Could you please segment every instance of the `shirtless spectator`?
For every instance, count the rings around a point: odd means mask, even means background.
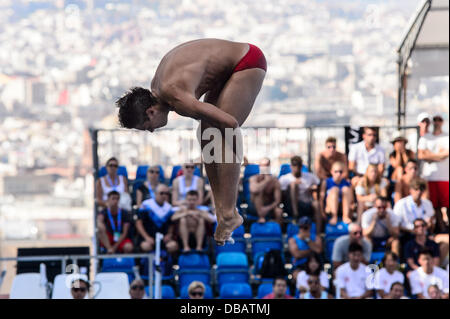
[[[155,192],[157,187],[160,183],[160,171],[159,166],[155,165],[149,167],[147,171],[147,180],[137,189],[136,194],[136,204],[139,208],[143,201],[151,198],[155,198]]]
[[[328,137],[325,143],[326,149],[319,154],[316,158],[315,165],[315,173],[322,181],[332,176],[332,171],[331,173],[332,165],[336,162],[341,162],[343,165],[343,178],[348,178],[348,169],[347,156],[343,153],[337,151],[336,146],[336,137]]]
[[[367,167],[371,164],[376,165],[379,175],[382,176],[385,168],[385,152],[383,148],[376,143],[377,137],[377,132],[375,128],[368,127],[364,127],[363,136],[363,141],[353,145],[350,149],[348,157],[349,165],[349,171],[352,171],[355,175],[352,179],[352,186],[355,187],[362,176],[366,173]]]
[[[272,214],[277,223],[282,224],[282,216],[283,212],[279,205],[281,201],[281,188],[278,179],[270,174],[270,160],[266,158],[260,162],[260,173],[251,177],[249,181],[249,185],[251,196],[251,200],[255,207],[258,215],[258,222],[263,224],[266,220],[266,217]]]
[[[325,208],[321,209],[321,210],[325,216],[322,217],[326,218],[327,214],[331,214],[331,219],[327,222],[332,225],[336,224],[338,220],[339,207],[342,207],[343,222],[348,224],[352,222],[350,213],[353,200],[353,195],[350,183],[344,177],[344,164],[338,161],[333,163],[331,170],[332,176],[326,179],[321,185],[320,198],[320,205]]]
[[[405,167],[404,173],[400,179],[395,183],[395,187],[394,202],[397,203],[401,199],[410,195],[410,184],[413,179],[419,176],[419,167],[418,162],[414,159],[409,159]],[[428,192],[427,190],[423,193],[422,198],[428,198]]]
[[[187,206],[183,207],[172,215],[171,220],[173,222],[178,222],[178,232],[181,238],[184,253],[185,252],[189,251],[195,247],[196,250],[203,250],[207,224],[213,224],[215,221],[215,217],[206,211],[198,209],[198,191],[192,190],[186,194],[186,202]]]
[[[139,235],[138,238],[138,243],[142,251],[147,252],[154,250],[155,246],[155,237],[157,232],[163,233],[163,247],[171,254],[175,253],[178,249],[178,245],[174,239],[174,230],[170,220],[174,213],[173,208],[168,202],[168,198],[170,194],[168,187],[161,183],[156,190],[155,198],[151,198],[144,201],[141,205],[138,212],[138,219],[136,222],[136,228]]]
[[[394,150],[389,156],[390,164],[393,168],[393,172],[390,178],[391,180],[396,181],[400,180],[404,172],[404,169],[408,161],[415,158],[415,154],[412,150],[405,148],[408,141],[405,137],[401,136],[398,132],[391,142],[393,144]]]
[[[295,156],[291,158],[291,172],[280,177],[279,180],[281,186],[281,190],[286,193],[287,200],[284,205],[295,220],[303,216],[307,216],[313,219],[316,224],[316,229],[320,230],[322,227],[322,219],[318,199],[318,186],[320,182],[319,178],[314,174],[307,172],[302,172],[302,168],[303,162],[301,156]]]
[[[112,191],[116,191],[121,195],[124,193],[128,193],[128,184],[127,179],[123,176],[117,174],[119,163],[115,157],[111,157],[106,163],[107,174],[96,181],[96,202],[99,206],[104,208],[107,207],[107,201],[108,193]]]
[[[198,203],[197,205],[201,205],[203,202],[204,193],[203,195],[203,186],[204,182],[202,178],[198,176],[194,175],[195,165],[194,163],[187,163],[183,165],[183,175],[179,176],[173,181],[172,190],[172,206],[186,206],[186,195],[188,191],[192,190],[196,190],[199,194]]]

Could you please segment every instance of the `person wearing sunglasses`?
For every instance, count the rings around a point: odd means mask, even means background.
[[[395,183],[394,198],[394,203],[396,203],[401,199],[410,195],[410,184],[413,179],[419,176],[419,165],[416,159],[409,159],[404,169],[404,173],[400,179]],[[423,193],[422,198],[428,199],[428,185],[426,191]]]
[[[153,165],[148,168],[147,173],[147,178],[145,182],[140,185],[136,192],[136,204],[139,208],[143,201],[151,198],[155,198],[155,191],[160,183],[160,170],[158,165]]]
[[[349,235],[343,235],[337,238],[333,246],[332,257],[333,269],[336,270],[339,266],[348,261],[348,254],[350,245],[355,243],[361,246],[363,250],[363,254],[361,262],[365,264],[369,264],[370,259],[372,251],[372,245],[370,241],[364,238],[361,225],[357,223],[352,223],[348,225]]]
[[[154,250],[155,246],[155,237],[157,232],[164,234],[162,247],[172,254],[176,253],[178,250],[178,245],[174,238],[174,228],[171,221],[171,218],[175,211],[168,201],[170,195],[169,188],[163,184],[159,184],[155,191],[155,198],[150,198],[142,202],[142,203],[138,211],[138,218],[136,222],[136,227],[138,234],[137,242],[142,251],[147,252]]]
[[[172,206],[186,206],[186,194],[191,190],[196,190],[199,195],[197,201],[197,205],[201,205],[203,202],[204,193],[203,190],[204,181],[201,177],[194,175],[195,170],[196,166],[192,163],[187,163],[183,165],[183,174],[174,179],[172,187]]]
[[[322,183],[320,193],[320,201],[321,209],[324,218],[331,214],[331,219],[327,222],[332,225],[336,225],[338,221],[339,208],[342,208],[342,218],[344,223],[349,224],[352,220],[350,215],[353,199],[353,195],[350,182],[344,177],[345,171],[345,163],[337,161],[332,164],[331,171],[331,177],[329,177]]]
[[[189,299],[204,299],[205,295],[205,290],[206,290],[205,286],[202,282],[198,281],[192,281],[188,287],[188,295]]]
[[[414,238],[407,242],[404,249],[404,256],[407,264],[406,271],[408,272],[416,269],[420,267],[418,259],[420,250],[426,248],[430,250],[435,265],[440,265],[441,260],[440,257],[440,250],[439,245],[428,237],[427,224],[425,220],[421,218],[416,218],[413,223],[414,227]]]
[[[433,132],[426,134],[419,139],[418,148],[418,158],[423,161],[422,176],[428,184],[429,197],[436,212],[436,228],[435,232],[439,234],[436,239],[441,242],[445,242],[448,246],[449,240],[449,220],[448,215],[449,211],[449,135],[443,129],[444,120],[441,114],[437,114],[432,117],[433,123]]]
[[[332,166],[335,162],[339,162],[343,163],[344,167],[343,177],[348,179],[348,169],[347,156],[343,153],[336,150],[337,141],[335,137],[328,137],[325,142],[325,149],[316,156],[315,162],[314,166],[316,175],[322,180],[326,180],[328,178],[332,176]]]
[[[333,296],[323,289],[321,285],[321,280],[317,274],[311,274],[307,280],[308,290],[303,293],[300,295],[300,299],[333,299]]]
[[[73,280],[71,284],[71,294],[74,300],[75,299],[85,299],[88,294],[90,286],[89,282],[81,278],[80,278]]]
[[[130,288],[129,292],[131,300],[132,299],[147,299],[147,297],[145,291],[145,285],[143,280],[141,279],[134,279],[130,285]]]
[[[106,161],[106,168],[107,174],[96,181],[96,202],[99,206],[104,208],[107,207],[107,196],[109,192],[114,191],[118,192],[120,194],[128,193],[128,184],[127,179],[123,176],[117,174],[119,166],[118,160],[114,156]]]
[[[362,214],[362,225],[364,237],[372,242],[372,246],[374,251],[389,249],[398,255],[400,254],[400,243],[399,238],[400,232],[400,228],[399,228],[401,220],[392,210],[388,205],[389,199],[381,196],[376,199],[374,207],[367,210]]]
[[[171,216],[171,220],[175,225],[175,227],[178,231],[179,236],[184,253],[190,251],[191,249],[202,250],[206,242],[206,234],[207,228],[211,226],[216,220],[214,215],[203,209],[202,210],[198,204],[198,192],[195,190],[190,190],[186,196],[186,207],[183,206]]]
[[[404,169],[408,161],[416,157],[415,153],[411,150],[406,148],[406,144],[408,143],[408,139],[401,135],[398,130],[394,135],[393,139],[390,141],[393,145],[394,150],[389,155],[390,164],[393,169],[393,171],[390,177],[390,180],[399,181],[404,173]]]

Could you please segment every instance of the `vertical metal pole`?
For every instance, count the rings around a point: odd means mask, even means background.
[[[152,299],[154,294],[153,291],[154,291],[153,286],[153,264],[154,258],[153,254],[149,254],[148,257],[148,266],[149,284],[149,298]]]
[[[401,115],[402,92],[402,82],[403,84],[402,77],[402,72],[401,68],[402,60],[401,53],[399,50],[398,62],[397,60],[398,66],[398,84],[397,103],[397,129],[399,129],[401,125],[400,121]]]
[[[312,127],[308,127],[308,171],[311,172],[312,152],[312,143],[313,129]]]
[[[161,299],[161,284],[162,278],[160,265],[161,247],[161,242],[163,238],[163,234],[158,232],[156,234],[156,240],[155,261],[155,268],[156,266],[155,273],[155,299]]]
[[[93,256],[97,256],[97,248],[98,243],[97,236],[97,222],[96,218],[98,206],[96,202],[96,182],[98,174],[99,167],[98,148],[98,129],[90,129],[91,136],[92,140],[92,147],[93,165],[94,187],[94,200],[93,223]],[[93,263],[94,275],[94,279],[97,272],[98,259],[94,257]]]

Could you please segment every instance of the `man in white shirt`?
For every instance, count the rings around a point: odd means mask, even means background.
[[[316,229],[321,229],[322,221],[320,213],[317,193],[320,180],[316,175],[308,172],[302,172],[303,159],[299,156],[295,156],[291,158],[291,172],[280,177],[279,181],[282,191],[285,191],[288,198],[289,198],[287,206],[291,208],[291,212],[295,220],[303,216],[307,216],[313,219],[316,224]]]
[[[414,220],[420,218],[425,220],[430,228],[432,224],[432,220],[434,216],[434,211],[432,203],[429,200],[421,198],[426,189],[426,181],[421,178],[414,178],[410,184],[410,196],[401,199],[394,205],[394,212],[400,219],[400,230],[413,235],[414,229]]]
[[[371,297],[373,295],[373,291],[368,289],[367,286],[368,273],[366,272],[365,265],[361,263],[363,256],[363,251],[362,246],[356,243],[351,243],[349,249],[349,262],[346,263],[338,267],[336,271],[336,288],[340,290],[340,297],[343,299],[363,299]]]
[[[446,210],[449,206],[449,134],[442,132],[443,118],[439,115],[433,116],[433,133],[427,133],[419,139],[418,148],[418,158],[424,161],[422,171],[422,177],[428,181],[429,195],[437,214],[438,227],[440,231],[448,227],[448,218]],[[444,208],[444,212],[440,213],[442,208]]]
[[[413,271],[409,277],[410,284],[411,288],[411,294],[416,295],[420,299],[429,299],[428,290],[429,286],[433,285],[437,285],[442,293],[444,298],[447,299],[449,292],[449,280],[447,271],[435,266],[432,257],[431,250],[425,248],[420,251],[419,256],[419,263],[421,267]]]
[[[372,208],[364,212],[362,216],[362,221],[363,235],[372,242],[373,250],[377,251],[381,249],[390,248],[390,250],[399,255],[400,251],[399,233],[400,219],[388,206],[389,198],[378,197],[375,202],[375,206]]]
[[[352,185],[356,186],[361,176],[363,176],[365,173],[369,164],[376,164],[378,168],[380,175],[384,174],[385,164],[385,151],[380,145],[376,144],[377,136],[377,132],[374,128],[368,127],[364,127],[363,137],[363,141],[360,142],[351,146],[348,157],[349,165],[349,171],[353,171],[355,173],[355,177],[352,180]]]

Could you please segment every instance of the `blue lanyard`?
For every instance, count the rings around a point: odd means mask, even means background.
[[[410,200],[411,199],[409,204],[411,212],[414,214],[414,220],[418,218],[416,212],[414,201],[411,196]],[[424,214],[424,210],[425,209],[421,208],[421,216],[422,214],[421,218],[423,218]]]
[[[112,230],[113,228],[113,233],[116,232],[116,227],[110,211],[108,207],[107,212],[110,222]],[[118,212],[117,222],[118,224],[118,232],[121,233],[121,225],[122,227],[121,218],[121,209],[119,209]]]
[[[120,181],[119,183],[118,176],[116,176],[114,183],[112,181],[109,175],[108,175],[106,176],[109,183],[110,184],[112,189],[115,190],[118,188]]]
[[[155,198],[155,195],[153,190],[152,189],[150,181],[148,179],[148,186],[150,197],[151,198]]]

